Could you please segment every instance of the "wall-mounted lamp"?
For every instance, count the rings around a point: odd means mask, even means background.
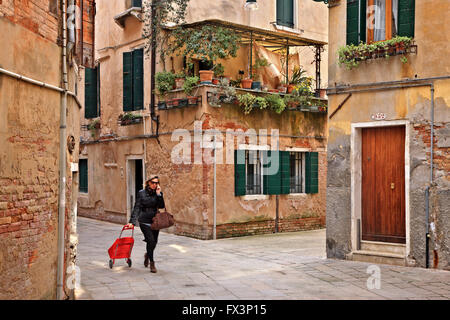
[[[258,5],[256,0],[246,0],[246,2],[244,6],[245,9],[250,10],[254,10],[258,9]]]

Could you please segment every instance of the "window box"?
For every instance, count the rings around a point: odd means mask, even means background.
[[[119,124],[122,126],[132,125],[135,124],[139,124],[143,122],[143,117],[140,115],[135,115],[130,113],[120,114],[118,121],[119,119]]]
[[[158,109],[161,110],[166,110],[167,108],[166,102],[165,101],[162,101],[158,102]]]

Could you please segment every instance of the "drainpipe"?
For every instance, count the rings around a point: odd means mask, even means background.
[[[434,94],[435,88],[432,82],[430,86],[431,96],[431,113],[430,136],[431,140],[430,147],[430,186],[427,186],[426,191],[426,240],[426,268],[429,268],[429,248],[430,236],[429,231],[430,227],[429,216],[429,202],[430,188],[433,184],[433,167],[434,137]]]
[[[151,111],[151,120],[156,122],[156,138],[159,134],[159,115],[156,115],[155,110],[155,90],[156,56],[156,40],[155,36],[156,24],[155,20],[156,14],[156,7],[158,0],[153,0],[151,5],[152,25],[152,30],[151,53],[151,103],[150,107]]]
[[[213,200],[214,198],[213,207],[213,238],[215,241],[217,237],[216,234],[216,158],[217,160],[216,153],[216,140],[217,136],[215,134],[214,137],[214,146],[213,144],[214,152],[214,173],[213,192]]]
[[[67,51],[67,23],[66,18],[67,14],[66,9],[66,0],[62,0],[62,28],[63,46],[62,53],[63,85],[64,93],[61,98],[60,113],[60,136],[59,159],[59,197],[58,220],[58,247],[57,270],[57,300],[62,300],[64,297],[64,290],[63,286],[64,276],[64,264],[65,224],[65,214],[66,200],[65,196],[66,188],[66,150],[67,146],[66,135],[66,124],[67,120],[66,116],[67,104],[67,92],[68,88],[67,71],[67,61],[66,57]]]

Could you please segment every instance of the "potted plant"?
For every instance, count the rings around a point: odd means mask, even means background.
[[[187,58],[188,69],[193,65],[192,60],[194,57],[205,62],[209,60],[212,64],[211,70],[200,70],[200,82],[212,83],[212,79],[215,69],[220,68],[221,64],[216,64],[217,59],[226,59],[230,57],[236,57],[240,44],[240,36],[233,30],[220,27],[210,26],[204,26],[200,29],[190,28],[178,28],[174,30],[171,46],[173,52],[178,51]]]
[[[212,79],[212,83],[216,85],[218,85],[220,80],[224,73],[224,66],[221,64],[219,63],[215,66],[214,71],[214,78]]]
[[[252,81],[251,88],[253,89],[260,90],[261,88],[261,81],[262,75],[261,77],[260,70],[264,67],[269,66],[269,62],[264,58],[260,59],[261,58],[257,58],[254,65],[253,64],[252,70],[253,74],[252,75],[253,83]]]
[[[183,86],[185,79],[186,76],[184,72],[180,72],[176,74],[175,75],[175,83],[176,89],[181,89]]]
[[[156,73],[155,78],[155,86],[159,96],[162,98],[165,98],[167,94],[173,87],[175,83],[175,76],[172,72],[160,72]],[[162,100],[158,103],[166,103],[166,100]]]
[[[101,124],[99,119],[97,119],[93,121],[87,126],[87,129],[91,132],[91,136],[94,137],[97,131],[97,130],[101,128]]]
[[[298,66],[296,66],[293,71],[292,76],[289,82],[289,84],[287,88],[287,93],[289,94],[293,92],[294,88],[298,88],[301,87],[302,89],[309,84],[309,77],[305,76],[306,72],[307,71]]]
[[[243,79],[241,80],[241,84],[242,88],[247,89],[251,89],[252,87],[252,85],[253,79],[249,78],[245,79]]]
[[[126,112],[126,113],[119,115],[119,120],[121,125],[124,126],[137,123],[141,123],[143,118],[141,115],[137,115],[131,112]]]
[[[195,87],[196,87],[199,80],[199,77],[195,76],[193,77],[186,77],[183,87],[183,89],[186,95],[187,95],[188,103],[190,105],[196,105],[197,103],[197,97],[193,96],[192,97],[192,92]]]

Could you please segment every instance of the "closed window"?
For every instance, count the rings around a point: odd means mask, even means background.
[[[138,49],[131,52],[124,52],[123,55],[123,111],[131,111],[144,109],[143,101],[144,99],[144,94],[143,87],[144,83],[143,72],[143,49]]]
[[[79,192],[84,193],[88,193],[88,160],[86,159],[79,159]]]
[[[85,118],[95,118],[100,116],[100,64],[95,68],[85,68]]]
[[[292,28],[294,27],[294,0],[277,0],[277,6],[276,10],[277,10],[276,14],[277,18],[277,24],[282,26],[286,26]]]

